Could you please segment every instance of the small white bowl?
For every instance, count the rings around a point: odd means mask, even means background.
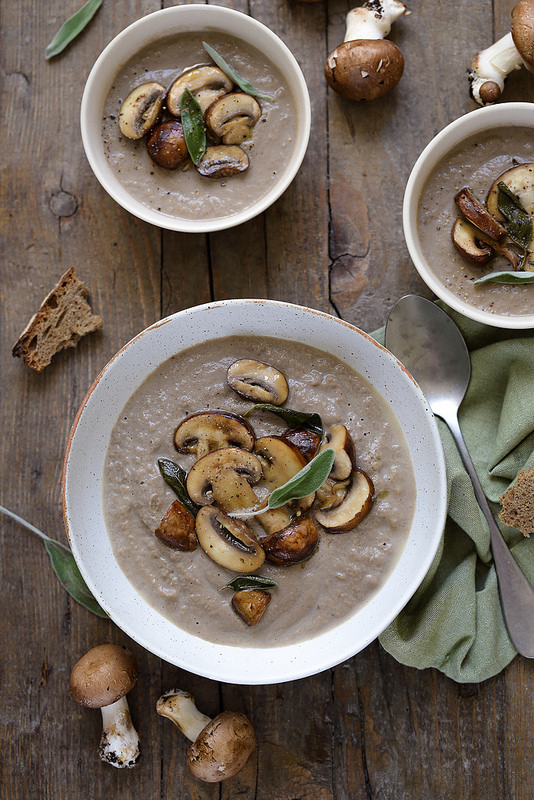
[[[237,684],[271,684],[313,675],[351,657],[372,642],[404,607],[422,581],[432,561],[441,538],[446,512],[446,476],[441,442],[434,417],[420,389],[395,357],[368,335],[341,320],[311,309],[271,300],[223,300],[185,310],[156,323],[138,335],[111,360],[90,389],[76,417],[66,449],[63,476],[64,517],[72,551],[84,578],[99,603],[121,629],[146,649],[181,668],[212,679]],[[140,596],[118,566],[105,527],[102,494],[104,463],[111,431],[127,400],[157,366],[181,350],[214,338],[235,335],[272,336],[274,331],[277,337],[308,344],[341,359],[371,383],[395,413],[407,441],[414,468],[417,493],[415,514],[406,544],[387,580],[361,609],[335,627],[297,644],[270,648],[237,647],[214,644],[187,633],[159,613]]]
[[[420,199],[428,179],[447,154],[473,135],[501,128],[508,132],[515,128],[534,128],[534,103],[514,102],[479,108],[464,115],[448,125],[436,135],[424,149],[415,163],[406,186],[403,205],[403,224],[405,241],[413,263],[422,278],[430,289],[449,306],[467,317],[490,326],[513,329],[526,329],[534,327],[534,314],[514,314],[512,299],[509,312],[499,313],[477,307],[472,300],[473,293],[477,292],[476,286],[466,301],[450,290],[431,267],[423,250],[419,236],[418,219]],[[534,301],[534,284],[528,288]],[[457,258],[460,263],[462,258],[458,252]],[[451,208],[453,204],[453,195],[451,195]]]
[[[150,14],[134,22],[120,33],[108,44],[95,63],[89,75],[82,98],[80,118],[82,141],[89,164],[101,185],[114,200],[135,216],[159,227],[177,231],[199,233],[214,231],[236,226],[261,213],[277,200],[292,182],[303,160],[309,142],[311,114],[309,94],[305,79],[295,58],[282,40],[267,27],[250,16],[232,9],[214,5],[192,4],[170,7]],[[159,212],[155,206],[146,205],[125,189],[107,161],[102,136],[102,121],[105,102],[114,80],[129,59],[146,46],[184,32],[219,31],[254,47],[279,69],[286,81],[293,98],[296,110],[296,134],[293,140],[293,150],[287,166],[282,170],[268,192],[249,206],[232,214],[192,220]]]

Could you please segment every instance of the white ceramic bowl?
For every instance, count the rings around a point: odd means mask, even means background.
[[[124,347],[104,369],[87,394],[74,423],[66,449],[63,478],[63,498],[66,527],[74,556],[91,591],[116,624],[138,643],[165,660],[191,672],[225,682],[245,684],[268,684],[291,680],[314,674],[341,662],[363,649],[385,629],[415,592],[431,564],[441,536],[446,513],[446,479],[442,447],[435,420],[420,389],[394,356],[368,335],[337,318],[307,308],[270,300],[225,300],[185,310],[150,326]],[[346,362],[375,387],[395,412],[407,441],[414,467],[417,489],[416,510],[406,546],[385,584],[351,618],[305,642],[273,648],[240,648],[213,644],[183,631],[148,605],[132,586],[116,563],[106,531],[102,504],[102,486],[104,462],[111,431],[127,400],[152,370],[175,353],[212,338],[233,335],[273,336],[302,342],[328,352]]]
[[[306,83],[297,61],[283,41],[267,27],[250,16],[232,9],[214,5],[192,4],[171,7],[149,14],[130,25],[110,42],[96,61],[89,75],[82,98],[80,122],[83,145],[91,168],[102,186],[115,201],[132,214],[159,227],[177,231],[199,233],[234,227],[261,213],[280,197],[293,180],[303,160],[309,140],[311,115],[309,94]],[[286,80],[293,97],[297,113],[297,128],[293,143],[293,151],[287,167],[282,170],[268,192],[251,205],[234,214],[197,220],[169,216],[141,202],[124,188],[106,160],[102,136],[102,120],[105,101],[114,79],[127,61],[146,45],[188,30],[192,31],[217,30],[242,40],[257,49],[276,65]]]
[[[473,320],[496,327],[515,329],[525,329],[534,327],[534,313],[530,314],[514,315],[512,301],[509,313],[496,313],[479,308],[470,301],[460,298],[445,285],[431,268],[421,245],[418,232],[418,208],[422,192],[429,177],[447,153],[458,146],[470,136],[489,130],[502,128],[508,132],[515,127],[534,129],[534,104],[530,103],[504,103],[477,109],[468,113],[449,124],[433,138],[423,151],[415,163],[406,186],[403,207],[403,220],[405,241],[412,261],[420,275],[427,285],[435,294],[452,308]],[[534,298],[534,286],[529,288]],[[476,288],[470,295],[474,295]]]

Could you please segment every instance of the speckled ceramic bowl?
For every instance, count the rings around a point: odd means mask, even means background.
[[[196,233],[209,232],[236,226],[261,213],[277,200],[288,187],[299,169],[308,145],[311,115],[309,95],[305,79],[295,58],[285,44],[267,27],[250,16],[232,9],[214,5],[193,4],[170,7],[150,14],[136,21],[115,37],[99,56],[88,77],[81,102],[81,133],[87,159],[100,184],[113,199],[136,217],[165,229]],[[144,202],[143,185],[136,185],[136,196],[125,188],[107,160],[102,134],[102,121],[105,102],[114,80],[129,59],[146,46],[187,31],[198,32],[220,31],[246,43],[263,54],[269,62],[276,65],[286,82],[293,99],[296,112],[296,134],[292,141],[292,151],[287,165],[281,169],[267,191],[250,204],[237,211],[198,219],[187,219],[178,214],[163,213],[152,200]],[[204,178],[209,184],[212,179]]]
[[[436,423],[422,392],[394,356],[366,334],[339,319],[308,308],[267,300],[227,300],[187,309],[152,325],[127,344],[107,365],[91,387],[77,415],[66,448],[63,478],[64,517],[72,551],[88,586],[115,623],[140,645],[167,661],[193,673],[221,681],[245,684],[270,684],[315,674],[345,660],[372,642],[397,615],[416,590],[430,566],[441,537],[446,513],[446,483],[443,453]],[[417,492],[416,508],[407,543],[388,578],[366,604],[345,621],[315,637],[293,645],[270,648],[240,648],[213,644],[187,633],[159,613],[140,596],[117,565],[106,530],[102,497],[104,462],[112,428],[130,396],[159,364],[187,347],[218,337],[232,335],[272,336],[274,331],[277,337],[312,345],[341,359],[371,383],[394,411],[407,441],[414,467]]]

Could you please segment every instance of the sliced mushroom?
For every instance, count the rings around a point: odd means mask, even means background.
[[[318,505],[321,510],[329,510],[338,507],[343,501],[347,493],[349,480],[337,481],[329,477],[316,492]]]
[[[352,478],[343,502],[330,510],[316,510],[315,515],[317,522],[330,532],[342,532],[351,530],[365,518],[372,508],[374,501],[374,486],[369,476],[363,470],[357,469],[352,473]]]
[[[454,244],[465,260],[476,266],[483,266],[489,262],[494,256],[494,251],[491,245],[483,241],[480,237],[480,231],[473,224],[462,218],[458,217],[453,226],[452,231],[452,239]]]
[[[336,480],[346,480],[351,474],[355,465],[355,452],[353,440],[347,428],[342,424],[333,424],[327,431],[325,435],[325,440],[320,448],[320,452],[328,448],[334,449],[335,455],[333,465],[330,473],[330,477]]]
[[[155,531],[156,537],[165,544],[170,547],[182,551],[192,551],[196,549],[197,541],[195,527],[195,519],[189,510],[179,501],[175,500],[171,505],[162,519]]]
[[[249,626],[254,626],[259,622],[271,600],[271,595],[267,591],[260,589],[245,589],[234,593],[231,602],[232,607],[241,619]]]
[[[270,563],[281,566],[297,564],[310,557],[316,549],[319,539],[319,528],[311,516],[305,516],[292,523],[284,529],[271,534],[260,541],[267,559]]]
[[[251,486],[259,481],[262,475],[262,464],[255,454],[243,449],[234,447],[229,447],[209,453],[198,460],[192,467],[187,475],[186,486],[188,493],[192,500],[202,506],[214,503],[220,508],[226,511],[253,508],[258,505],[258,500]]]
[[[169,113],[176,117],[180,116],[181,97],[187,88],[194,95],[197,101],[202,100],[201,110],[204,110],[219,97],[231,91],[233,84],[223,71],[213,65],[201,65],[188,70],[176,78],[170,87],[167,96],[167,106]]]
[[[271,492],[286,483],[306,465],[307,461],[298,448],[290,442],[278,436],[265,436],[256,440],[254,451],[262,464],[263,476],[263,481],[267,489]],[[278,509],[269,509],[258,517],[259,522],[267,533],[278,531],[287,526],[291,520],[291,514],[287,508],[283,507]],[[314,493],[294,502],[292,507],[296,513],[306,510],[312,505],[315,495]]]
[[[188,151],[182,126],[178,120],[167,120],[158,125],[151,131],[147,141],[147,150],[152,160],[160,167],[171,170],[176,168],[188,158]]]
[[[486,202],[489,213],[493,215],[497,220],[501,221],[505,220],[498,207],[499,182],[503,182],[517,198],[520,203],[528,214],[534,216],[534,163],[530,162],[526,162],[515,166],[507,170],[496,178],[489,191]]]
[[[242,521],[231,517],[220,509],[213,506],[204,506],[199,510],[196,520],[196,531],[199,543],[203,550],[213,561],[227,569],[237,572],[245,572],[254,571],[261,567],[265,559],[265,552],[250,529]]]
[[[492,239],[499,241],[506,235],[506,229],[497,220],[487,208],[479,201],[468,187],[463,187],[455,196],[454,201],[467,220]]]
[[[269,364],[252,359],[241,359],[232,363],[227,370],[227,380],[230,387],[244,398],[257,403],[269,403],[273,405],[281,405],[286,401],[289,391],[287,380],[281,371]]]
[[[212,451],[227,447],[238,447],[248,450],[252,450],[255,442],[255,437],[253,429],[245,419],[235,414],[219,410],[198,412],[188,416],[177,427],[174,436],[174,444],[179,453],[192,453],[200,458]]]
[[[119,115],[119,127],[122,134],[130,139],[137,140],[142,138],[157,122],[161,113],[165,96],[165,87],[156,82],[147,82],[136,87],[131,91],[122,104]]]
[[[202,176],[217,179],[223,177],[228,177],[236,174],[245,172],[249,166],[249,160],[248,156],[243,149],[236,145],[226,145],[222,144],[207,147],[204,155],[197,165],[197,170]]]
[[[308,462],[317,454],[321,439],[318,434],[305,428],[289,428],[281,434],[282,438],[297,446]]]
[[[254,97],[243,92],[234,92],[225,95],[213,102],[205,112],[205,121],[208,129],[213,136],[221,139],[224,144],[240,144],[250,138],[253,128],[261,116],[261,107]]]

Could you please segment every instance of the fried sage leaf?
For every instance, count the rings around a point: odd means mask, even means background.
[[[244,576],[238,576],[234,578],[221,588],[229,588],[235,592],[250,589],[268,589],[278,586],[277,581],[273,579],[264,577],[257,575],[248,575]]]
[[[498,206],[499,210],[506,220],[505,226],[511,239],[525,251],[526,251],[532,239],[533,229],[532,219],[528,213],[523,207],[519,199],[511,190],[504,181],[500,181],[497,185],[498,191]]]
[[[61,52],[78,36],[91,20],[102,4],[102,0],[89,0],[72,16],[66,20],[47,47],[45,53],[46,60],[58,55]]]
[[[241,415],[245,418],[255,410],[267,410],[283,418],[290,428],[294,428],[303,427],[321,436],[323,435],[323,426],[321,416],[317,413],[302,412],[265,403],[262,403],[254,405]]]
[[[226,61],[216,50],[207,43],[203,42],[203,46],[214,62],[243,92],[253,96],[270,100],[274,99],[273,95],[263,93],[247,80],[244,78],[232,67]]]
[[[186,473],[184,469],[170,459],[160,458],[157,463],[161,474],[166,483],[172,488],[183,505],[196,517],[198,510],[197,504],[192,501],[186,489]]]
[[[479,285],[492,282],[496,283],[511,284],[525,284],[534,283],[534,271],[497,271],[495,272],[489,273],[475,280],[473,285]]]
[[[206,151],[206,131],[203,114],[199,105],[189,89],[185,89],[182,96],[180,106],[182,127],[186,144],[189,154],[195,165],[198,165],[203,156]]]

